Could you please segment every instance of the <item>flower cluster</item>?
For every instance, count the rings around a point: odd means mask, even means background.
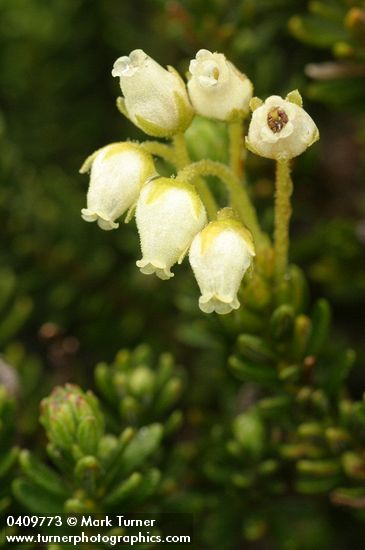
[[[112,75],[120,78],[120,85],[124,98],[119,102],[124,113],[131,121],[149,135],[160,137],[169,137],[179,132],[183,132],[190,124],[194,113],[225,121],[245,116],[249,109],[249,103],[252,96],[252,85],[248,78],[221,54],[201,50],[196,54],[196,58],[190,62],[190,77],[187,90],[184,82],[175,70],[169,66],[167,71],[141,50],[133,50],[129,56],[120,57],[114,64]]]
[[[202,311],[225,314],[239,307],[237,295],[243,276],[251,265],[256,250],[250,228],[256,240],[258,232],[247,193],[236,180],[236,175],[223,165],[211,164],[212,174],[233,185],[230,207],[220,208],[204,182],[199,186],[198,164],[190,164],[183,135],[196,114],[240,128],[251,108],[253,114],[246,140],[247,148],[259,155],[278,160],[286,160],[298,155],[318,138],[318,131],[313,121],[302,108],[299,92],[293,92],[284,99],[278,96],[269,97],[264,103],[257,98],[252,98],[253,88],[251,81],[220,53],[213,53],[201,49],[190,63],[188,85],[171,66],[165,69],[141,50],[135,50],[128,56],[120,57],[114,64],[112,75],[119,78],[123,97],[118,98],[117,107],[127,118],[148,135],[173,140],[170,145],[157,141],[139,143],[125,142],[109,144],[94,153],[85,161],[80,172],[90,172],[90,182],[87,198],[87,207],[80,212],[86,222],[96,221],[101,229],[110,230],[118,227],[118,219],[127,212],[126,222],[134,215],[141,242],[142,258],[136,262],[143,274],[155,274],[163,280],[173,277],[171,269],[176,263],[181,263],[187,253],[201,293],[199,304]],[[157,172],[152,155],[157,155],[175,166],[177,173],[174,177],[163,177]],[[209,176],[209,160],[199,167]],[[231,149],[238,145],[233,143]]]

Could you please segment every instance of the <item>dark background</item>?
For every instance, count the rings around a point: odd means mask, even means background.
[[[251,1],[205,0],[176,1],[60,0],[0,0],[0,18],[0,341],[4,355],[14,359],[22,353],[37,356],[43,366],[22,374],[31,389],[24,409],[20,441],[30,441],[36,428],[38,400],[56,384],[72,381],[90,387],[90,370],[99,359],[110,361],[119,349],[147,342],[157,351],[168,350],[193,370],[205,349],[209,351],[209,361],[218,361],[235,336],[216,317],[202,320],[196,304],[198,292],[187,264],[178,270],[178,276],[167,283],[141,275],[134,265],[139,253],[134,222],[113,232],[103,232],[94,224],[83,223],[79,210],[84,207],[88,178],[77,173],[85,157],[108,142],[145,137],[117,112],[114,101],[120,92],[117,80],[110,77],[114,59],[140,47],[163,65],[172,64],[184,75],[190,60],[200,48],[222,52],[253,80],[256,95],[285,94],[297,86],[303,94],[305,106],[320,128],[321,141],[295,163],[291,258],[302,267],[308,278],[312,300],[321,295],[332,301],[335,338],[356,348],[359,356],[349,384],[354,397],[360,398],[364,387],[365,265],[364,122],[365,100],[364,76],[359,76],[322,83],[311,80],[305,73],[306,64],[336,59],[336,44],[349,43],[354,51],[350,62],[362,67],[364,39],[343,23],[348,9],[357,2],[336,1],[324,2],[340,11],[343,16],[298,31],[298,19],[308,17],[309,3],[298,0]],[[249,155],[247,166],[248,178],[266,230],[272,231],[273,164]],[[195,401],[215,403],[223,399],[209,386],[195,389]],[[217,332],[224,336],[217,349],[211,340]],[[193,155],[195,151],[193,139],[190,144]]]

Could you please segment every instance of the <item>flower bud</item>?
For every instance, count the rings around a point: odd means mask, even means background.
[[[255,254],[251,233],[234,217],[231,209],[225,208],[218,214],[218,220],[210,223],[193,239],[189,255],[190,263],[202,294],[199,300],[199,307],[203,312],[208,313],[215,311],[220,314],[226,314],[239,307],[240,303],[237,298],[237,293],[244,274],[251,264],[252,258]]]
[[[257,99],[251,100],[254,109],[246,140],[247,147],[254,153],[264,157],[279,160],[286,160],[298,156],[319,139],[318,129],[312,119],[301,106],[301,98],[298,92],[294,91],[289,94],[285,100],[279,96],[270,96],[263,104]]]
[[[71,449],[74,445],[78,445],[87,455],[91,452],[95,452],[98,441],[103,434],[104,428],[104,423],[97,399],[91,392],[84,392],[77,386],[71,384],[67,384],[63,387],[56,387],[52,392],[50,396],[42,400],[41,405],[41,422],[45,428],[50,442],[57,447],[64,450]]]
[[[137,227],[139,232],[143,257],[137,264],[143,274],[155,274],[162,279],[170,279],[173,275],[169,269],[177,262],[181,262],[194,237],[203,227],[207,222],[205,209],[194,187],[190,184],[174,179],[161,177],[151,181],[144,186],[137,203],[136,216]]]
[[[108,145],[97,151],[86,160],[79,172],[84,173],[91,169],[89,189],[87,195],[87,207],[81,210],[82,218],[88,222],[97,221],[99,227],[105,230],[112,230],[120,225],[114,222],[136,202],[143,183],[156,172],[151,155],[136,144],[120,142]]]
[[[114,64],[112,75],[120,78],[120,86],[124,96],[124,103],[120,106],[124,113],[133,123],[147,134],[158,137],[170,137],[177,133],[184,132],[192,120],[193,112],[188,97],[185,84],[176,71],[171,67],[165,69],[141,50],[137,49],[131,52],[129,56],[119,57]]]
[[[227,60],[223,54],[215,53],[203,49],[198,51],[195,59],[191,61],[189,69],[192,76],[188,83],[189,96],[195,110],[199,115],[223,121],[231,121],[238,120],[245,117],[249,110],[249,103],[252,97],[253,87],[251,81],[234,66],[231,62]]]
[[[145,366],[139,366],[133,370],[130,374],[128,382],[129,382],[129,388],[132,394],[136,396],[141,398],[150,394],[154,391],[155,378],[155,374],[149,367]]]

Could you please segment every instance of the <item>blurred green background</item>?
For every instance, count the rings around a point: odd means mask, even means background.
[[[192,392],[183,407],[194,412],[196,405],[218,416],[224,414],[232,382],[220,374],[214,375],[236,336],[230,321],[203,317],[197,309],[197,288],[186,263],[167,284],[139,273],[135,265],[139,252],[134,222],[113,232],[104,232],[80,219],[80,209],[84,206],[88,180],[77,172],[87,155],[105,144],[127,138],[144,139],[143,135],[118,113],[114,101],[120,93],[117,80],[110,77],[114,59],[140,47],[163,65],[171,64],[185,74],[189,61],[201,47],[222,52],[253,80],[256,96],[284,94],[297,87],[303,94],[305,106],[320,128],[321,142],[295,163],[291,258],[303,268],[309,282],[312,299],[323,295],[332,302],[336,341],[352,344],[359,353],[349,384],[353,395],[360,398],[364,387],[365,341],[365,191],[364,186],[365,100],[365,26],[363,2],[336,0],[304,2],[300,0],[188,0],[184,1],[138,0],[0,0],[0,209],[2,222],[0,236],[0,340],[2,353],[17,367],[26,386],[19,418],[19,442],[28,442],[35,436],[39,400],[56,384],[71,382],[90,387],[90,371],[99,360],[111,361],[119,349],[147,342],[158,353],[168,349],[189,369]],[[249,155],[247,164],[248,178],[266,230],[272,231],[273,164]],[[316,504],[310,503],[304,530],[316,529]],[[214,151],[219,135],[210,127],[206,128],[207,153]],[[303,540],[300,546],[281,543],[284,550],[331,547],[326,542],[313,546]],[[192,156],[204,155],[193,133],[189,138]],[[337,521],[335,512],[330,512],[330,525]],[[346,530],[347,515],[343,514],[340,519]],[[303,502],[292,516],[300,517]],[[333,534],[323,534],[324,541],[332,540]]]

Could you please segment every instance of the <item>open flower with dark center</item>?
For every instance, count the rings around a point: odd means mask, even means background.
[[[301,106],[301,99],[298,92],[293,92],[285,99],[279,96],[272,96],[254,110],[246,139],[246,145],[253,152],[261,156],[273,159],[280,160],[290,159],[299,155],[307,149],[312,144],[319,139],[319,132],[313,120]],[[255,100],[256,104],[260,100]]]
[[[269,111],[267,118],[268,125],[272,131],[272,132],[276,133],[281,131],[283,127],[287,124],[288,120],[288,116],[284,110],[277,107],[275,107]]]

